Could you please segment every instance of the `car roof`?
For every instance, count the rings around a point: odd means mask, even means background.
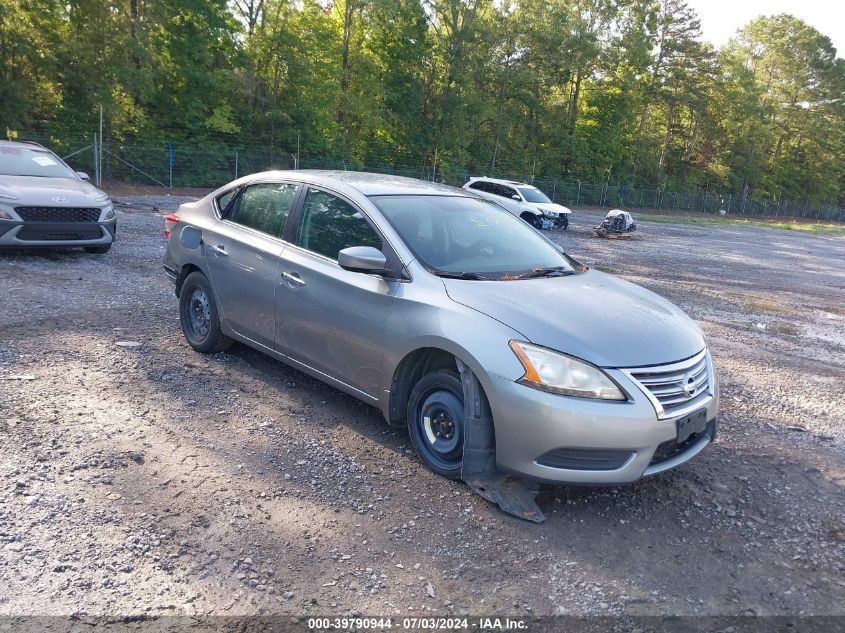
[[[280,177],[316,185],[340,185],[353,189],[366,196],[411,194],[420,195],[444,195],[469,197],[465,190],[438,183],[400,176],[379,173],[336,170],[289,170],[287,171],[268,171],[250,175],[245,181],[254,181]]]
[[[536,189],[534,186],[527,183],[516,181],[504,179],[500,179],[483,176],[481,177],[470,177],[468,182],[472,182],[483,181],[491,182],[513,186],[526,187]]]
[[[32,141],[16,141],[0,140],[0,147],[8,147],[23,148],[37,150],[50,151],[40,144],[36,142]]]

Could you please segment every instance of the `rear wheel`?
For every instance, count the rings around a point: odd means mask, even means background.
[[[563,230],[566,230],[568,228],[569,222],[568,214],[563,215],[563,216],[561,225]]]
[[[188,343],[196,350],[203,353],[210,353],[222,351],[231,346],[233,341],[222,333],[219,321],[219,314],[210,285],[206,277],[201,272],[192,272],[185,280],[180,291],[180,321],[183,333]]]
[[[111,242],[105,245],[91,246],[85,246],[84,248],[85,252],[92,254],[105,254],[109,252],[112,246]]]
[[[456,373],[446,370],[439,370],[430,373],[421,378],[414,388],[409,399],[407,418],[410,438],[416,452],[428,468],[434,472],[450,479],[460,479],[462,471],[465,424],[463,389],[460,378]]]

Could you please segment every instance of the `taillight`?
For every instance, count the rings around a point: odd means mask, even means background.
[[[172,230],[176,225],[179,221],[179,217],[174,214],[170,214],[165,218],[164,237],[169,238]]]

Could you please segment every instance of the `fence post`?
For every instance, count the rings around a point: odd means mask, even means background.
[[[172,142],[168,142],[168,166],[169,184],[169,188],[173,189],[172,188],[172,180],[173,158],[173,149]]]
[[[551,198],[553,203],[555,201],[556,191],[556,177],[553,181],[553,186],[552,196]]]
[[[578,205],[580,201],[581,181],[582,180],[578,179],[578,187],[576,197],[576,206]]]
[[[235,150],[235,155],[234,174],[234,178],[237,179],[238,178],[239,164],[239,154],[238,150]]]
[[[94,165],[95,183],[97,187],[101,186],[100,172],[99,167],[98,150],[99,152],[97,133],[94,133],[93,138],[93,145]]]

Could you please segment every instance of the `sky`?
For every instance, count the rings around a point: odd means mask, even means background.
[[[749,22],[761,15],[773,15],[781,13],[788,13],[806,22],[831,39],[839,58],[845,58],[845,3],[841,0],[688,0],[688,5],[695,9],[700,18],[704,39],[713,43],[718,49],[739,29]]]

